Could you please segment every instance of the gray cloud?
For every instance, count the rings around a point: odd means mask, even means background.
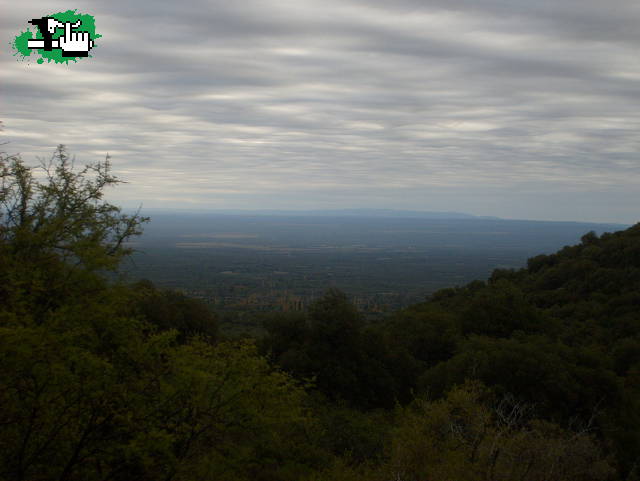
[[[230,2],[206,1],[77,2],[74,7],[95,16],[100,38],[92,58],[67,66],[18,61],[7,46],[0,57],[0,90],[5,147],[29,160],[48,155],[57,143],[67,144],[81,162],[112,154],[115,171],[130,182],[116,192],[114,200],[126,206],[226,208],[281,208],[368,207],[463,211],[506,217],[635,222],[640,182],[640,116],[637,107],[640,96],[640,8],[634,0],[604,3],[592,0],[539,1],[506,0],[288,1],[262,0]],[[14,6],[0,21],[0,37],[5,47],[31,18],[52,12],[51,2],[36,1]]]

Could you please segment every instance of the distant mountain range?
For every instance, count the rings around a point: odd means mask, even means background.
[[[223,215],[274,216],[331,217],[357,217],[380,218],[409,218],[432,219],[487,219],[498,220],[498,217],[488,216],[477,216],[465,213],[457,212],[422,211],[383,209],[355,208],[351,209],[311,210],[241,210],[237,209],[227,210],[200,210],[178,209],[144,209],[144,212],[153,213],[153,212],[178,214],[177,213],[200,215],[213,214]]]
[[[232,209],[214,209],[208,210],[200,209],[162,208],[143,208],[140,214],[155,217],[159,216],[164,217],[200,217],[219,216],[242,217],[278,217],[303,218],[307,217],[324,218],[350,218],[373,219],[399,219],[444,220],[461,221],[466,220],[526,223],[569,224],[600,226],[617,230],[628,228],[630,224],[604,222],[532,220],[528,219],[506,219],[495,216],[479,216],[466,213],[451,211],[427,211],[361,208],[304,210],[296,210],[258,209],[254,210]],[[135,210],[126,208],[124,212],[131,213],[136,212]]]

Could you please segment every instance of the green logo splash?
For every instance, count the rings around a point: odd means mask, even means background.
[[[71,60],[75,62],[87,56],[92,58],[91,54],[65,55],[61,48],[52,48],[49,52],[43,48],[29,48],[29,40],[43,40],[43,35],[39,28],[34,27],[32,32],[30,28],[16,36],[10,44],[15,51],[14,55],[19,60],[24,60],[32,55],[39,56],[36,63],[41,64],[46,60],[48,62],[63,63],[67,64]],[[95,30],[95,19],[92,15],[78,13],[77,10],[68,10],[66,11],[46,15],[46,17],[54,19],[61,24],[69,23],[73,24],[80,21],[80,25],[72,32],[82,35],[82,32],[87,32],[93,43],[92,49],[96,47],[95,40],[101,37]],[[65,29],[58,25],[52,35],[53,42],[57,44],[60,38],[65,36]]]

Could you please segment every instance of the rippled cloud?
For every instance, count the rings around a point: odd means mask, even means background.
[[[636,222],[640,185],[640,28],[640,5],[637,1],[545,0],[537,2],[514,0],[353,1],[257,0],[236,2],[206,1],[77,2],[72,7],[94,16],[101,39],[91,58],[67,66],[18,61],[8,45],[29,19],[52,12],[52,2],[36,1],[15,5],[0,20],[0,36],[4,46],[0,59],[0,94],[6,151],[19,152],[27,162],[49,155],[56,144],[65,143],[80,161],[92,161],[111,153],[116,172],[130,183],[117,190],[117,201],[128,206],[251,209],[295,209],[367,207],[421,210],[454,210],[483,215],[525,218]]]

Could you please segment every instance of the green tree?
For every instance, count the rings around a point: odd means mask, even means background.
[[[271,356],[277,364],[300,379],[313,379],[318,389],[333,401],[346,401],[359,408],[392,407],[400,395],[398,384],[390,369],[392,353],[379,332],[366,329],[358,311],[343,292],[334,288],[327,291],[323,296],[312,303],[306,316],[297,314],[272,316],[265,324],[268,335],[262,344],[263,350]]]
[[[0,298],[20,312],[21,316],[42,322],[42,316],[73,298],[81,302],[85,294],[100,291],[103,285],[103,278],[98,274],[105,270],[114,270],[122,258],[132,250],[124,244],[131,237],[141,233],[141,225],[149,219],[138,214],[130,215],[122,214],[121,209],[103,200],[105,190],[122,182],[112,174],[109,158],[76,170],[64,146],[59,145],[49,161],[41,163],[40,171],[25,165],[19,156],[0,155],[0,256],[4,268],[1,275]]]
[[[308,442],[311,419],[305,406],[305,392],[286,375],[273,369],[251,344],[221,344],[214,346],[199,340],[177,346],[171,332],[149,337],[132,319],[123,319],[109,330],[109,345],[99,339],[107,334],[87,327],[62,333],[36,328],[0,328],[0,479],[31,480],[134,480],[249,479],[254,480],[295,479],[316,462]]]
[[[39,177],[17,157],[3,156],[0,165],[0,261],[0,479],[23,480],[99,480],[103,481],[216,479],[221,480],[298,480],[316,461],[316,453],[305,443],[311,426],[303,389],[287,375],[271,367],[251,343],[213,345],[209,336],[192,336],[191,319],[180,318],[179,331],[155,321],[171,322],[182,315],[203,314],[186,299],[167,299],[167,306],[181,306],[167,316],[142,315],[132,308],[146,293],[105,280],[104,271],[113,270],[130,250],[125,244],[128,238],[139,233],[144,217],[122,215],[119,209],[103,200],[104,189],[121,182],[111,174],[108,160],[76,171],[62,145]]]
[[[525,481],[568,481],[609,480],[614,472],[609,459],[603,453],[599,443],[587,429],[573,430],[533,417],[533,407],[517,401],[511,396],[497,398],[494,393],[478,382],[466,382],[450,391],[442,400],[418,398],[407,407],[396,409],[394,425],[389,432],[386,453],[379,459],[372,459],[359,463],[349,462],[348,458],[338,458],[321,473],[310,476],[311,480],[396,481],[510,481],[515,479]]]
[[[490,392],[479,383],[467,383],[453,389],[444,400],[434,401],[418,399],[410,406],[400,412],[398,423],[391,437],[389,460],[385,469],[389,473],[386,479],[435,481],[488,480],[498,481],[521,480],[555,480],[560,481],[607,480],[613,471],[607,459],[603,456],[597,443],[587,431],[571,431],[550,423],[532,418],[530,407],[506,397],[496,404]]]
[[[218,323],[216,315],[210,310],[208,305],[203,300],[191,298],[179,292],[168,290],[157,289],[148,279],[136,283],[133,287],[136,293],[135,310],[145,319],[161,330],[177,330],[179,334],[179,341],[184,342],[190,337],[197,336],[205,337],[212,342],[218,338]]]

